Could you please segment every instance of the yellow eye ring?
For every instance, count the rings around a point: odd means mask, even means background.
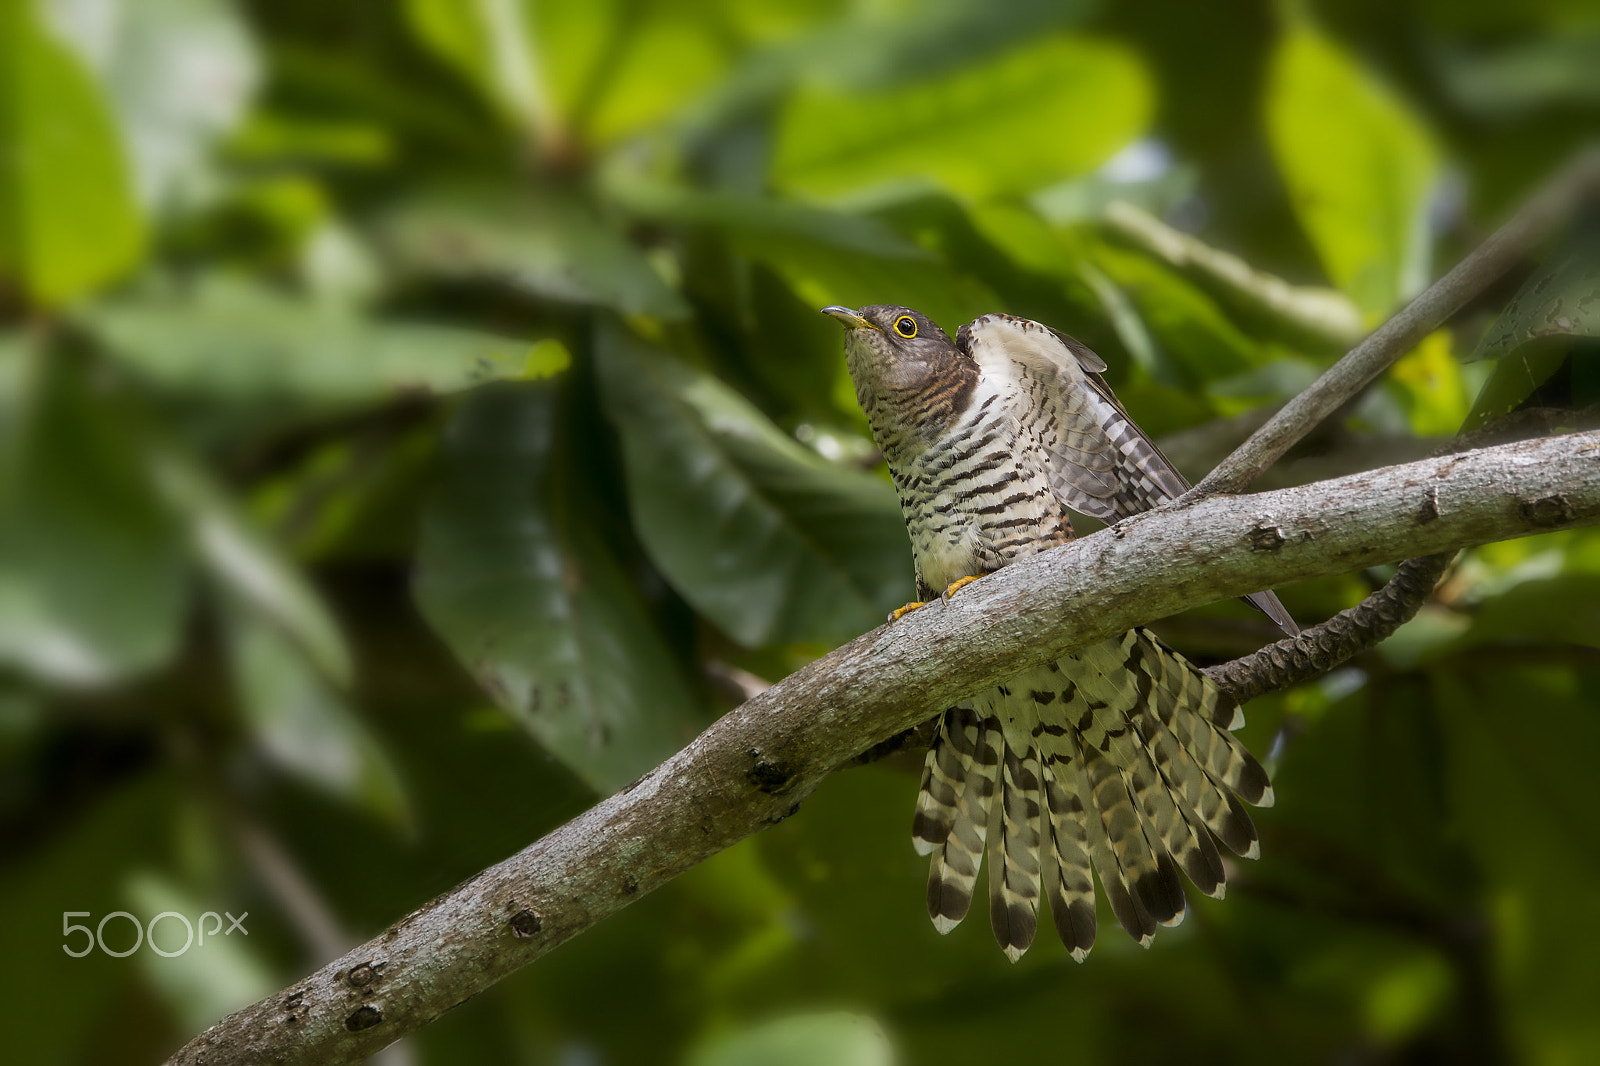
[[[917,336],[918,328],[915,319],[907,315],[903,315],[896,319],[894,326],[896,332],[903,338],[910,339]]]

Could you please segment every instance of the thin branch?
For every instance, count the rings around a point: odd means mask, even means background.
[[[1297,638],[1281,640],[1247,656],[1205,670],[1238,703],[1327,674],[1359,653],[1380,643],[1416,614],[1454,558],[1454,550],[1402,561],[1393,578],[1361,603],[1303,631]]]
[[[1308,433],[1479,293],[1513,269],[1557,223],[1571,217],[1576,204],[1600,195],[1600,151],[1582,155],[1541,190],[1505,224],[1447,274],[1383,324],[1288,404],[1184,497],[1189,500],[1240,492]]]
[[[708,857],[792,813],[825,776],[863,751],[1002,678],[1158,617],[1271,586],[1553,529],[1600,523],[1600,431],[1507,445],[1249,497],[1221,497],[1158,512],[1008,566],[939,606],[925,608],[837,649],[735,709],[654,771],[519,853],[428,903],[376,938],[286,989],[224,1019],[176,1053],[173,1063],[266,1062],[335,1064],[356,1062],[425,1024]]]
[[[1358,605],[1302,632],[1297,639],[1281,640],[1244,657],[1207,669],[1207,673],[1239,703],[1324,675],[1355,656],[1381,642],[1417,614],[1454,558],[1453,551],[1402,561],[1392,579]],[[1554,432],[1558,428],[1587,429],[1600,427],[1600,403],[1583,409],[1531,408],[1516,411],[1478,429],[1456,437],[1434,452],[1439,456]],[[1438,505],[1436,499],[1424,498],[1423,515]]]

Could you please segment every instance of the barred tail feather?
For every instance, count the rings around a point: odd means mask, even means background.
[[[994,718],[977,719],[977,726],[972,732],[973,750],[965,778],[960,784],[955,816],[944,842],[934,848],[931,855],[927,902],[930,916],[939,932],[948,933],[965,917],[969,909],[988,831],[991,801],[995,792],[1001,755],[1005,742],[1000,723]]]
[[[1208,677],[1162,644],[1147,630],[1132,630],[1121,639],[1133,675],[1150,681],[1151,708],[1208,775],[1254,806],[1271,806],[1273,798],[1270,782],[1263,768],[1230,731],[1243,724],[1243,717],[1235,706],[1222,699],[1220,691]]]
[[[1143,946],[1148,947],[1156,930],[1156,924],[1141,904],[1113,841],[1113,833],[1117,833],[1125,846],[1129,838],[1120,829],[1115,816],[1120,809],[1110,779],[1115,775],[1109,772],[1104,760],[1096,757],[1092,748],[1084,750],[1080,763],[1079,782],[1080,793],[1087,798],[1086,825],[1092,861],[1113,912],[1120,924]]]
[[[935,740],[927,755],[913,823],[913,845],[920,855],[929,855],[946,842],[957,817],[960,793],[971,767],[982,723],[970,707],[964,705],[947,710],[942,716]]]
[[[1002,769],[1002,789],[993,804],[990,845],[991,924],[998,943],[1014,963],[1031,944],[1036,932],[1041,875],[1041,819],[1043,802],[1038,753],[1030,744],[1021,757],[1008,741]]]
[[[1045,862],[1045,889],[1058,935],[1076,961],[1083,962],[1094,945],[1096,933],[1095,897],[1086,817],[1078,777],[1078,754],[1067,729],[1040,723],[1035,726],[1035,740],[1040,746],[1053,861]]]

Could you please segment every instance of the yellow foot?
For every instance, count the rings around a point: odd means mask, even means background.
[[[892,623],[898,620],[906,614],[926,605],[926,601],[914,601],[906,604],[890,613],[888,616],[888,622]]]
[[[957,591],[974,582],[980,579],[981,575],[970,575],[958,579],[949,584],[941,596],[941,600],[946,601]]]

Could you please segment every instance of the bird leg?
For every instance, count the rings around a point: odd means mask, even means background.
[[[926,606],[926,601],[912,601],[896,609],[888,615],[888,622],[892,623],[898,620],[905,615],[921,607]]]
[[[955,581],[950,583],[941,595],[941,602],[947,602],[954,593],[968,585],[980,579],[983,575],[970,575],[959,578]]]

